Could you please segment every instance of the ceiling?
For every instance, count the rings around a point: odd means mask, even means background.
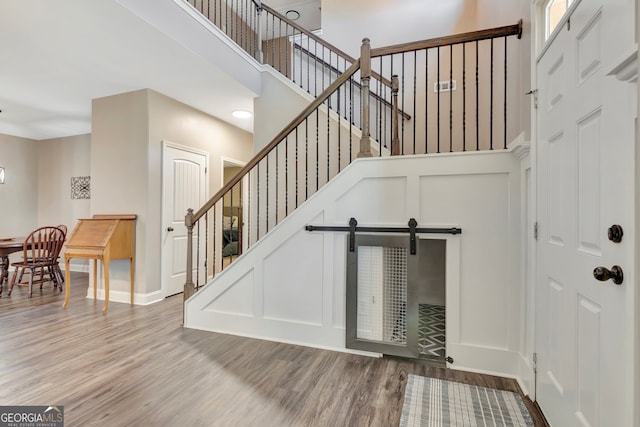
[[[295,13],[287,14],[288,11],[295,11],[299,13],[299,18],[294,21],[299,25],[306,29],[313,31],[321,28],[321,0],[268,0],[264,2],[283,15],[287,16],[291,19],[297,15]]]
[[[177,42],[142,20],[114,0],[61,0],[32,2],[9,0],[0,0],[0,36],[4,41],[0,47],[0,133],[39,140],[87,133],[91,132],[91,99],[147,88],[155,90],[251,132],[252,120],[233,118],[230,113],[236,109],[252,109],[255,94],[201,56],[187,50]],[[267,3],[284,12],[298,6],[301,11],[320,1],[273,0]]]

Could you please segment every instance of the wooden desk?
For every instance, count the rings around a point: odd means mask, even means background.
[[[101,260],[103,264],[105,288],[105,299],[103,313],[107,312],[109,301],[109,264],[112,259],[130,259],[130,292],[131,304],[133,304],[134,293],[135,223],[137,215],[133,214],[125,215],[95,215],[90,219],[80,219],[67,241],[64,255],[65,269],[65,299],[63,307],[68,305],[70,289],[69,259],[74,258],[93,259],[93,295],[95,300],[97,296],[97,260]]]
[[[0,243],[0,295],[2,294],[3,286],[5,280],[8,280],[9,256],[11,253],[20,252],[23,248],[25,237],[17,237],[10,240],[1,240]]]

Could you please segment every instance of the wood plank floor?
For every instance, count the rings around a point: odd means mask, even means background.
[[[101,314],[102,302],[85,298],[88,282],[87,274],[72,273],[72,298],[67,309],[62,308],[64,294],[54,291],[51,284],[46,284],[41,292],[36,288],[30,301],[24,288],[16,288],[10,298],[4,292],[0,300],[0,322],[2,329],[0,344],[0,405],[64,405],[66,426],[119,426],[142,425],[165,426],[398,426],[407,376],[411,373],[511,391],[520,391],[514,380],[431,367],[420,361],[387,358],[379,359],[186,329],[181,326],[181,295],[150,306],[132,306],[112,302],[106,315]],[[545,425],[542,415],[528,402],[537,427]]]

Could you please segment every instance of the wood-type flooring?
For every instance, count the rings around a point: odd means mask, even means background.
[[[62,309],[64,293],[55,292],[51,283],[45,284],[42,292],[35,287],[32,300],[28,300],[26,289],[17,287],[10,298],[4,292],[0,298],[0,405],[64,405],[65,426],[398,426],[407,376],[411,373],[512,391],[520,391],[514,380],[433,367],[422,361],[387,358],[380,359],[182,328],[182,294],[148,306],[134,306],[111,302],[107,315],[102,313],[102,302],[86,298],[88,274],[74,272],[71,277],[72,293],[69,307]],[[545,426],[542,415],[527,401],[537,426]]]

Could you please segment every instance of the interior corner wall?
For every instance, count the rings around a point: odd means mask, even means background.
[[[3,202],[4,211],[3,218],[0,222],[0,237],[25,236],[37,226],[38,220],[38,141],[29,139],[0,134],[0,167],[5,167],[5,184],[0,184],[0,198]]]
[[[71,178],[81,176],[91,176],[90,162],[91,158],[91,134],[79,135],[38,141],[38,218],[37,222],[39,226],[65,224],[70,232],[80,218],[90,218],[90,199],[71,199]],[[71,259],[71,269],[75,271],[87,271],[87,260]]]
[[[476,0],[407,0],[391,2],[384,0],[323,0],[321,12],[322,38],[328,41],[356,58],[360,58],[360,47],[362,39],[366,37],[370,39],[372,48],[380,47],[476,30]]]
[[[518,57],[510,59],[508,74],[511,88],[508,94],[509,116],[509,128],[515,136],[524,131],[526,140],[530,139],[530,125],[531,99],[523,94],[531,89],[530,84],[531,31],[530,0],[515,0],[507,2],[503,0],[454,0],[445,2],[438,0],[407,0],[400,2],[353,0],[346,2],[338,0],[322,0],[322,37],[354,57],[359,58],[361,41],[365,37],[370,38],[372,48],[376,48],[459,33],[515,24],[519,19],[523,19],[523,35],[521,40],[509,39],[509,46],[518,46],[517,53]]]
[[[532,99],[524,94],[532,89],[531,84],[532,33],[531,10],[531,0],[514,0],[506,2],[502,0],[477,0],[477,23],[478,29],[483,29],[515,24],[518,20],[523,19],[523,32],[520,40],[514,39],[512,43],[518,43],[519,49],[519,57],[510,63],[510,68],[508,72],[509,79],[518,79],[514,83],[515,91],[509,94],[510,117],[513,122],[509,124],[524,132],[524,139],[528,141],[531,139],[531,107]]]
[[[312,102],[313,98],[301,90],[297,90],[294,84],[287,80],[275,71],[269,69],[262,72],[262,94],[254,100],[254,153],[258,152],[265,146],[306,107]]]
[[[253,157],[253,141],[252,134],[155,91],[148,89],[148,157],[146,165],[148,172],[148,203],[149,209],[147,221],[147,259],[152,260],[161,260],[161,233],[164,228],[161,223],[162,189],[162,142],[166,141],[204,151],[209,153],[208,177],[209,197],[222,187],[222,157],[247,162]],[[155,261],[147,269],[147,292],[161,291],[161,266]]]
[[[146,89],[93,100],[91,161],[92,195],[90,206],[91,214],[118,213],[137,213],[136,232],[135,302],[144,304],[155,301],[161,293],[161,267],[158,261],[161,257],[161,218],[162,142],[167,141],[209,152],[210,156],[209,175],[209,190],[221,189],[222,165],[222,156],[247,162],[252,156],[252,138],[251,134],[155,91]],[[110,299],[125,302],[129,300],[129,266],[127,261],[113,260],[110,269]],[[99,287],[103,287],[101,271],[99,273]]]
[[[147,173],[148,151],[148,98],[146,89],[97,99],[92,101],[92,140],[90,160],[91,172],[91,185],[90,214],[136,214],[135,294],[148,294],[151,283],[148,278],[149,271],[159,267],[156,259],[151,263],[147,253],[148,217],[149,205],[147,196],[149,188]],[[112,260],[110,266],[110,298],[114,301],[129,301],[129,262],[125,260]],[[99,273],[99,289],[104,287],[101,271]]]

